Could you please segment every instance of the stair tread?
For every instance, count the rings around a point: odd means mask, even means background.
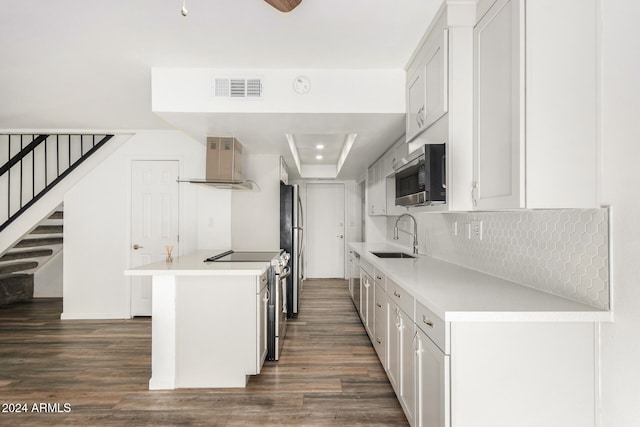
[[[61,244],[63,243],[63,237],[49,237],[47,238],[42,238],[24,239],[17,243],[14,247],[18,248],[29,247],[41,246]]]
[[[0,262],[4,261],[8,261],[20,259],[40,257],[53,255],[53,250],[49,249],[38,249],[36,250],[16,251],[12,251],[5,254],[0,258]]]
[[[33,277],[33,274],[27,273],[8,273],[10,274],[4,273],[6,274],[0,274],[0,281],[2,281],[10,279],[16,279],[29,277]]]
[[[63,211],[55,211],[57,212],[53,212],[48,218],[49,219],[63,219],[64,215]]]
[[[63,226],[61,225],[39,225],[29,234],[62,234],[63,232]]]
[[[0,266],[0,273],[8,273],[19,272],[27,270],[34,269],[38,267],[38,262],[32,261],[27,262],[22,262],[7,264]]]

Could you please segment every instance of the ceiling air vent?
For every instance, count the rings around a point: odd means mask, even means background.
[[[258,78],[214,78],[214,97],[237,98],[262,98],[262,81]]]

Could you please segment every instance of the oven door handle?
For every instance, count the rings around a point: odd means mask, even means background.
[[[279,280],[283,280],[287,278],[291,273],[291,269],[290,266],[286,266],[283,270],[279,275]]]

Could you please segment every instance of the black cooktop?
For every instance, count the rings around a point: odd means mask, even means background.
[[[204,262],[269,262],[280,254],[280,252],[263,252],[237,251],[229,250],[231,251],[224,252],[205,259]]]

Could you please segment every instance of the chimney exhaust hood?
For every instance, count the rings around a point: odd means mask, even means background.
[[[259,191],[259,188],[255,182],[243,179],[242,160],[242,156],[243,148],[241,143],[236,139],[232,137],[207,137],[206,148],[206,174],[205,179],[200,179],[178,180],[178,182],[185,182],[208,185],[221,189],[226,189],[250,191]]]

